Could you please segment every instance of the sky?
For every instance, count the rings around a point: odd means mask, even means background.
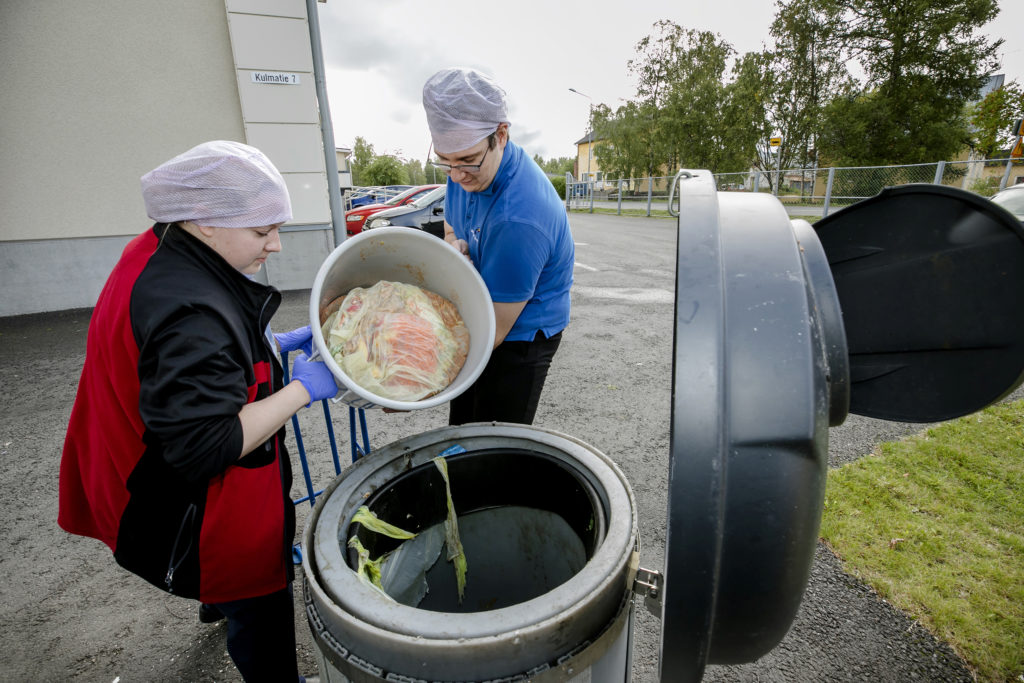
[[[768,0],[642,0],[638,2],[598,0],[520,0],[508,3],[483,3],[478,0],[375,0],[368,2],[330,0],[318,4],[328,94],[336,146],[351,148],[359,135],[379,153],[423,161],[427,156],[430,139],[421,102],[422,85],[435,71],[452,66],[468,66],[489,74],[507,91],[513,139],[533,157],[576,157],[575,142],[586,134],[590,103],[615,109],[636,96],[635,82],[628,72],[628,61],[637,57],[636,46],[643,37],[654,34],[654,23],[665,18],[685,28],[716,33],[740,54],[770,48],[769,30],[775,14],[775,2]],[[1024,0],[1001,0],[999,16],[979,32],[1004,41],[1000,56],[1006,81],[1024,82]]]

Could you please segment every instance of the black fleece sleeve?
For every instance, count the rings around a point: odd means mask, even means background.
[[[239,413],[247,401],[247,382],[244,367],[249,360],[237,343],[226,320],[212,311],[188,307],[178,311],[154,330],[140,350],[139,366],[140,388],[140,414],[147,430],[147,441],[159,448],[166,461],[190,481],[208,480],[234,464],[241,454],[243,436]]]

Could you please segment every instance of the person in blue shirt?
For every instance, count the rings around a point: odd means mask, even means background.
[[[495,345],[487,366],[473,386],[450,402],[449,425],[486,421],[532,424],[549,368],[570,318],[570,289],[573,281],[574,247],[566,210],[550,180],[524,150],[510,140],[506,93],[491,77],[472,69],[457,67],[440,70],[426,81],[422,95],[436,159],[430,163],[448,173],[445,207],[445,240],[470,259],[486,283],[494,305],[496,321]]]

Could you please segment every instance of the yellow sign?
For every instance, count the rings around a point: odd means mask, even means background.
[[[1017,142],[1011,153],[1011,158],[1019,158],[1024,157],[1024,137],[1018,137]]]
[[[778,137],[774,137],[770,138],[770,146],[772,147],[776,147],[780,146],[782,141],[782,137],[780,136]]]

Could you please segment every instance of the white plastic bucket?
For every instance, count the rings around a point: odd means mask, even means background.
[[[461,394],[476,380],[488,362],[495,338],[495,322],[493,305],[485,283],[470,261],[447,243],[417,229],[396,226],[366,231],[348,239],[335,249],[322,264],[314,281],[310,298],[310,321],[315,349],[344,388],[339,400],[359,408],[383,407],[398,410],[413,410],[433,407],[449,401]],[[470,337],[469,351],[464,366],[451,384],[439,393],[418,401],[400,401],[378,396],[357,385],[331,357],[321,331],[320,310],[331,301],[357,287],[369,287],[382,280],[395,281],[419,286],[442,296],[455,304],[469,331]]]

